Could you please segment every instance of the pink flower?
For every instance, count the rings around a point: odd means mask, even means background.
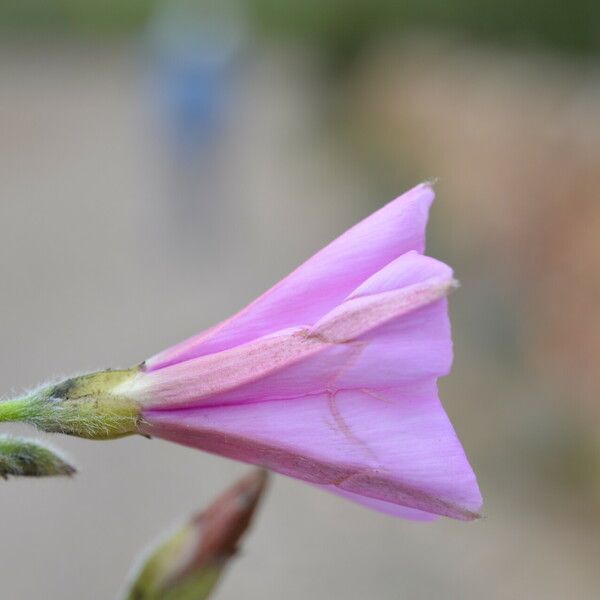
[[[450,267],[423,255],[425,228],[434,193],[429,185],[421,185],[400,197],[342,235],[241,312],[213,328],[151,358],[128,389],[143,405],[142,432],[263,467],[307,481],[376,509],[409,518],[426,519],[438,514],[460,519],[474,519],[482,504],[474,473],[438,398],[436,380],[451,370],[452,350],[446,296],[456,285]]]
[[[426,183],[404,194],[339,237],[253,303],[228,320],[147,360],[140,368],[123,372],[106,372],[74,379],[44,391],[46,398],[79,401],[93,396],[111,409],[111,417],[122,414],[130,422],[104,430],[104,436],[94,434],[95,420],[82,434],[82,427],[54,425],[54,429],[91,437],[108,437],[135,431],[261,466],[305,481],[378,510],[411,519],[428,520],[440,515],[465,520],[476,518],[482,501],[473,471],[437,396],[437,379],[449,372],[453,356],[446,296],[456,285],[451,268],[424,255],[426,218],[435,193]]]

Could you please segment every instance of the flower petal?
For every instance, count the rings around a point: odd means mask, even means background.
[[[431,257],[420,254],[415,251],[410,251],[396,258],[363,282],[349,295],[349,299],[400,289],[434,278],[438,278],[449,281],[453,279],[453,271],[449,266]]]
[[[313,326],[282,331],[241,346],[153,371],[142,371],[134,380],[127,383],[128,389],[120,391],[146,407],[161,409],[184,408],[208,404],[245,403],[294,397],[353,388],[385,389],[409,381],[440,376],[449,372],[452,359],[452,347],[445,295],[453,285],[452,271],[442,263],[415,253],[397,260],[366,282],[344,302]],[[401,289],[388,289],[394,280],[398,285],[409,284]]]
[[[425,230],[429,208],[435,196],[430,184],[421,184],[393,201],[352,228],[315,255],[292,273],[247,307],[228,320],[153,357],[145,363],[149,371],[236,346],[280,330],[297,325],[311,325],[339,303],[366,279],[397,257],[411,250],[423,253]]]
[[[293,329],[263,338],[248,344],[153,371],[142,372],[124,387],[117,390],[116,394],[127,396],[146,408],[167,409],[214,405],[214,404],[255,402],[270,399],[274,393],[278,398],[302,395],[325,389],[328,380],[348,362],[351,348],[342,346],[329,346],[317,338],[308,338],[305,329]],[[328,351],[326,358],[320,358],[324,351]]]
[[[145,411],[143,429],[145,433],[267,468],[321,486],[333,486],[340,491],[433,514],[465,520],[476,519],[481,499],[474,475],[448,419],[437,397],[434,381],[423,381],[405,387],[373,394],[368,390],[361,391],[351,390],[287,400],[258,403],[215,406],[175,411]]]
[[[391,516],[400,517],[404,519],[416,521],[432,521],[438,519],[439,515],[434,514],[383,501],[370,498],[342,490],[334,486],[314,486],[319,488],[371,509]]]

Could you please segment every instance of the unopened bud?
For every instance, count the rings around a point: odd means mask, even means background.
[[[134,582],[126,595],[126,600],[202,600],[208,597],[217,583],[227,563],[237,550],[239,541],[249,525],[265,488],[267,475],[265,471],[256,470],[238,482],[223,494],[206,510],[193,518],[173,535],[161,543],[148,557],[139,570]]]
[[[72,476],[77,470],[55,452],[37,441],[21,438],[0,436],[0,477],[5,479],[10,476],[25,477]]]

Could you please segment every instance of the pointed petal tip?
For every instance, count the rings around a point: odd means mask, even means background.
[[[474,487],[470,489],[472,497],[470,501],[462,506],[458,505],[457,507],[461,512],[461,516],[454,517],[464,521],[476,521],[485,518],[483,511],[483,499],[476,480],[474,478],[473,483]]]
[[[461,287],[461,285],[459,281],[453,277],[448,278],[440,278],[432,281],[430,288],[432,291],[432,301],[443,298],[448,296]]]
[[[459,280],[455,278],[453,278],[449,281],[448,286],[448,294],[449,294],[457,290],[461,287],[461,284]]]
[[[433,512],[439,516],[444,516],[456,520],[466,522],[477,521],[483,517],[481,510],[482,506],[482,500],[473,502],[463,503],[459,501],[449,501],[437,499]]]
[[[438,178],[433,178],[431,179],[425,180],[410,189],[399,196],[398,199],[406,199],[410,197],[419,197],[428,201],[428,208],[435,199],[436,195],[436,186],[438,182]]]
[[[420,183],[399,195],[387,205],[379,210],[384,210],[393,205],[408,203],[420,204],[424,211],[425,217],[424,224],[426,225],[429,210],[436,196],[435,187],[437,179],[427,180]]]
[[[485,517],[483,515],[480,511],[474,511],[467,509],[463,509],[462,516],[459,520],[470,522],[479,520]]]

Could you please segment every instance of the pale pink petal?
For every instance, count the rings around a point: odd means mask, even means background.
[[[320,320],[309,330],[311,336],[318,336],[331,343],[345,343],[360,339],[389,322],[445,297],[457,285],[454,280],[441,277],[436,277],[398,290],[392,290],[366,296],[353,297],[338,306]]]
[[[375,389],[399,386],[406,382],[431,377],[436,378],[448,374],[452,364],[453,354],[446,298],[443,298],[405,316],[395,319],[359,338],[355,343],[363,349],[340,371],[333,385],[334,389],[365,388]]]
[[[336,394],[324,394],[301,398],[249,404],[224,405],[174,411],[143,411],[145,433],[260,466],[322,486],[334,486],[341,491],[429,513],[467,520],[475,518],[482,502],[475,478],[462,449],[437,397],[434,381],[424,381],[404,388],[371,394],[367,391],[340,391]]]
[[[145,363],[149,371],[242,344],[276,331],[298,325],[311,325],[338,304],[365,280],[397,257],[411,250],[423,253],[425,229],[428,213],[434,194],[429,184],[422,184],[401,196],[349,230],[232,318],[153,357]]]
[[[452,351],[446,301],[443,297],[453,285],[452,272],[446,265],[412,252],[406,259],[397,260],[360,286],[363,295],[353,294],[311,328],[290,329],[219,353],[204,356],[158,370],[141,373],[125,392],[146,407],[167,408],[181,408],[199,405],[250,402],[286,398],[350,388],[368,388],[372,390],[397,386],[403,382],[440,376],[448,372],[452,359]],[[381,283],[393,281],[407,286],[400,289],[389,289]]]
[[[126,382],[127,388],[118,390],[132,398],[145,407],[161,409],[181,408],[229,403],[256,402],[268,399],[274,395],[279,398],[292,397],[321,391],[327,388],[328,381],[349,362],[354,349],[347,345],[327,345],[318,338],[308,338],[306,329],[286,331],[254,341],[248,344],[153,371],[140,373],[134,380]]]
[[[410,251],[398,257],[373,274],[352,291],[348,298],[355,298],[403,288],[425,281],[438,278],[450,281],[453,277],[453,271],[449,266],[431,257],[422,255],[415,251]]]
[[[383,501],[370,498],[342,490],[334,486],[318,486],[316,487],[329,492],[366,507],[388,515],[398,517],[409,520],[426,522],[438,519],[439,515],[434,514]]]

